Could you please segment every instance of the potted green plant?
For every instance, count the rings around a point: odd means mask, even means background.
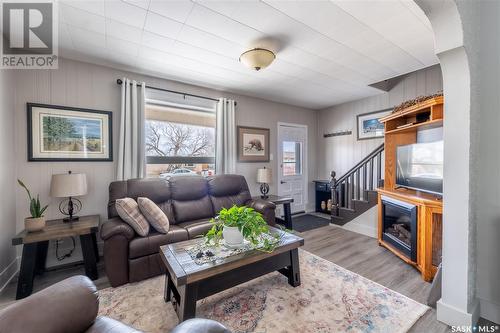
[[[25,189],[28,195],[30,208],[31,217],[25,217],[25,229],[29,232],[33,232],[42,230],[46,225],[45,217],[43,215],[48,206],[49,205],[42,207],[39,199],[39,195],[36,196],[36,199],[32,197],[30,191],[22,181],[18,179],[19,185]]]
[[[210,221],[215,225],[208,231],[205,237],[207,242],[214,242],[217,246],[222,238],[227,245],[236,247],[243,245],[244,238],[254,245],[261,245],[260,249],[267,251],[273,251],[282,237],[279,233],[273,234],[271,233],[267,224],[260,213],[249,207],[243,206],[239,207],[235,205],[228,209],[222,208],[217,216]]]

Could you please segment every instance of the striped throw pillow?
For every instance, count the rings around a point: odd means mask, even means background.
[[[139,197],[137,200],[140,211],[145,216],[147,220],[154,229],[161,233],[167,233],[169,229],[169,220],[165,213],[151,200],[148,198],[143,197]]]
[[[134,229],[137,234],[144,237],[148,235],[150,227],[148,222],[145,217],[141,213],[137,203],[134,199],[130,198],[123,198],[121,199],[117,199],[115,205],[119,216]]]

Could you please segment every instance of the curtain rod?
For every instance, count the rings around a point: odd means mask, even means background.
[[[146,85],[146,88],[155,90],[168,92],[178,94],[185,96],[189,96],[197,98],[205,99],[214,101],[218,102],[218,99],[216,99],[204,96],[186,93],[181,92],[177,91],[160,88],[150,86]],[[116,79],[118,80],[116,81],[118,85],[122,85],[123,83],[124,82],[120,79]],[[236,101],[235,104],[236,106]]]

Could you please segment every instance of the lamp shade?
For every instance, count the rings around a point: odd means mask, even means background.
[[[257,183],[264,183],[268,184],[272,182],[272,173],[271,169],[265,168],[261,168],[257,170]]]
[[[272,51],[266,49],[260,48],[255,48],[245,52],[241,55],[239,59],[244,65],[257,71],[261,69],[265,68],[271,64],[274,60],[276,56]]]
[[[87,184],[86,175],[82,173],[69,173],[65,174],[60,174],[52,175],[50,191],[50,195],[53,197],[71,197],[82,196],[87,194]]]

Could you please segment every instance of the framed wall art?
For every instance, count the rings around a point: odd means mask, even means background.
[[[112,112],[61,106],[28,103],[27,108],[28,132],[28,161],[113,161],[112,142]]]
[[[357,115],[357,140],[362,140],[378,138],[384,138],[384,124],[379,121],[379,119],[391,113],[393,109],[391,108],[378,111],[362,114]]]
[[[265,128],[260,128],[239,126],[237,127],[238,137],[238,162],[269,162],[270,158],[270,130]]]

